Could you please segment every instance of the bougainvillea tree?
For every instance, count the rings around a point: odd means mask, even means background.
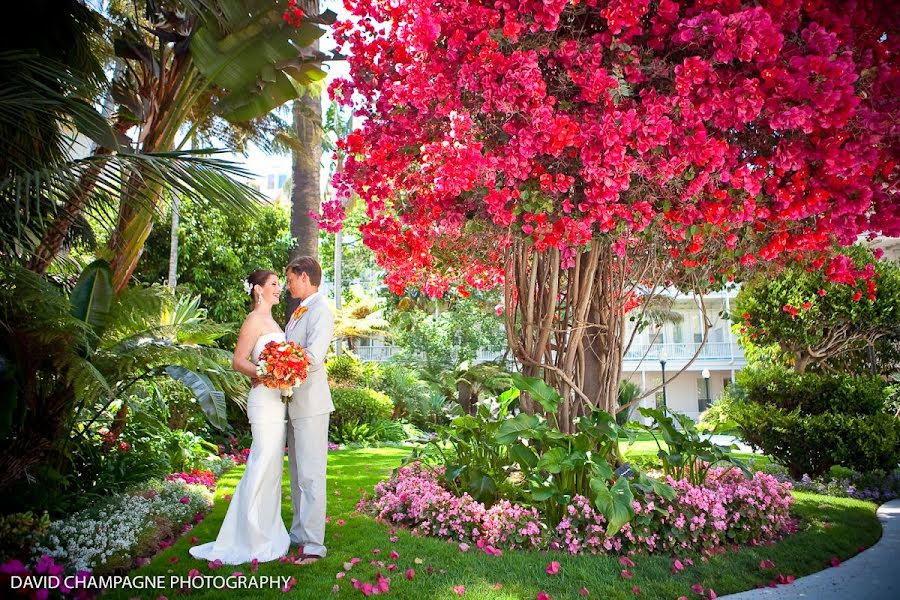
[[[376,253],[393,291],[416,285],[432,295],[504,285],[509,343],[527,373],[541,375],[565,397],[558,416],[564,428],[589,404],[614,412],[625,333],[623,312],[663,284],[699,293],[755,271],[796,263],[845,277],[835,249],[865,233],[900,234],[900,211],[896,205],[898,113],[897,13],[879,1],[769,0],[344,0],[353,18],[337,25],[336,38],[349,56],[350,78],[331,85],[332,97],[354,108],[363,125],[342,143],[350,156],[335,183],[341,195],[356,193],[367,203],[369,222],[362,228],[365,243]],[[320,226],[336,230],[342,217],[338,200],[323,207]]]
[[[843,371],[849,358],[877,345],[890,352],[900,339],[900,265],[891,261],[876,260],[881,254],[860,246],[846,250],[847,258],[851,260],[850,271],[866,275],[865,282],[856,283],[855,278],[837,282],[829,280],[827,271],[809,272],[795,266],[786,268],[774,279],[758,274],[742,287],[735,304],[741,334],[755,345],[777,344],[797,372],[803,372],[809,367]],[[863,364],[872,364],[867,359]]]

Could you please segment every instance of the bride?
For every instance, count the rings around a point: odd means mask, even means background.
[[[250,392],[247,404],[247,413],[252,433],[252,443],[245,471],[232,497],[223,523],[215,541],[190,548],[190,554],[196,558],[212,561],[219,560],[226,564],[243,564],[255,559],[261,562],[270,561],[287,554],[290,544],[290,539],[281,515],[282,476],[286,431],[286,408],[280,397],[280,391],[255,384]],[[247,277],[245,288],[253,300],[253,307],[240,329],[233,360],[233,368],[254,380],[256,376],[256,362],[266,343],[273,340],[283,342],[286,336],[271,316],[271,308],[280,301],[281,286],[275,273],[269,270],[256,270]]]

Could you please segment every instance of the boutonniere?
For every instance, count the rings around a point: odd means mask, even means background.
[[[305,312],[307,312],[308,308],[307,306],[300,306],[293,312],[292,317],[292,319],[296,321],[300,319]]]

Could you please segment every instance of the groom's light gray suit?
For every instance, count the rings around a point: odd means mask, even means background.
[[[290,534],[292,542],[304,546],[304,553],[326,556],[325,542],[327,438],[330,413],[334,410],[324,362],[331,342],[334,328],[334,317],[324,296],[317,292],[305,300],[300,306],[307,306],[307,311],[297,320],[291,319],[285,329],[287,340],[301,345],[307,352],[311,361],[308,378],[294,389],[294,396],[288,407],[288,420],[287,435],[293,518]]]

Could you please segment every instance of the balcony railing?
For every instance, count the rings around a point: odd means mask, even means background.
[[[363,346],[354,348],[353,352],[361,361],[368,362],[375,362],[377,363],[386,362],[395,355],[400,353],[401,347],[386,345],[379,345],[377,346]]]
[[[629,361],[658,361],[664,349],[667,360],[682,361],[688,361],[697,353],[700,343],[667,343],[665,344],[633,344],[624,355],[624,360]],[[703,346],[698,356],[698,360],[718,360],[735,358],[744,359],[743,349],[735,343],[723,342],[708,342]]]
[[[645,363],[657,362],[664,348],[668,361],[686,361],[692,358],[697,351],[700,343],[670,343],[668,344],[654,344],[649,346],[645,344],[635,344],[624,354],[624,360],[633,362],[643,359]],[[744,359],[743,349],[735,343],[723,342],[709,342],[702,348],[697,360],[730,360],[732,356],[736,359]],[[370,362],[386,362],[401,351],[400,347],[388,345],[359,346],[352,351],[363,361]],[[478,349],[475,363],[497,360],[503,356],[506,348],[499,347]],[[512,360],[511,355],[507,354],[507,359]]]

